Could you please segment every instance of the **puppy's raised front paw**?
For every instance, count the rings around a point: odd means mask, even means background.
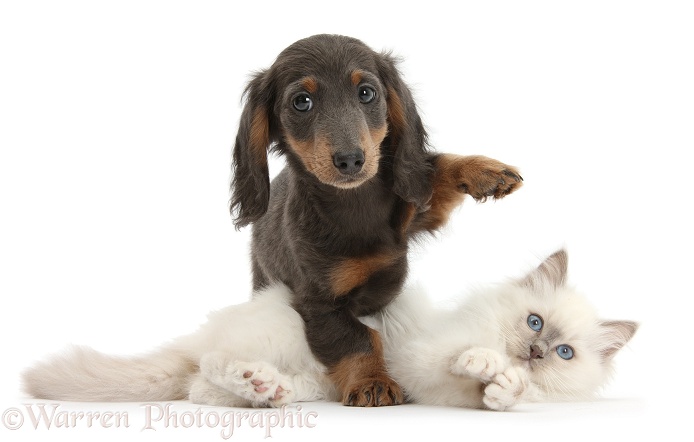
[[[481,203],[490,197],[497,199],[503,198],[522,186],[523,179],[516,168],[505,164],[497,160],[483,156],[459,156],[447,154],[440,157],[438,161],[443,173],[449,174],[449,179],[453,180],[461,191],[468,194]]]
[[[516,190],[522,185],[523,179],[517,169],[493,159],[480,156],[475,157],[468,157],[469,160],[461,172],[460,183],[460,187],[464,192],[470,194],[476,201],[484,201],[490,197],[497,199],[503,198]]]

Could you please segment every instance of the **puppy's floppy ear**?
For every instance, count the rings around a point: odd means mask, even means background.
[[[427,140],[427,135],[416,107],[412,94],[402,79],[397,68],[395,59],[388,53],[382,53],[378,59],[379,71],[380,76],[386,87],[389,133],[385,144],[393,157],[393,191],[404,200],[415,204],[420,211],[425,210],[432,194],[432,186],[433,166],[429,160]]]
[[[271,77],[268,71],[261,71],[252,78],[245,91],[246,103],[242,112],[233,152],[232,168],[233,172],[231,186],[232,195],[230,203],[230,209],[237,229],[256,221],[266,212],[269,204],[270,187],[267,152],[269,147],[274,140],[272,119],[273,91]]]

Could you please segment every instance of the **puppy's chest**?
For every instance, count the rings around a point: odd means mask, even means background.
[[[399,288],[407,270],[407,239],[402,229],[403,207],[392,198],[375,198],[371,195],[338,208],[321,205],[312,205],[307,217],[294,225],[300,232],[293,238],[302,240],[292,249],[300,254],[307,265],[302,267],[309,278],[328,290],[335,298],[349,297],[351,299],[382,297],[378,292],[388,293]]]
[[[372,252],[359,255],[346,257],[334,257],[329,272],[329,279],[333,293],[337,296],[343,295],[364,284],[377,274],[385,272],[404,272],[406,268],[406,250],[398,248],[384,248],[380,249],[376,249]]]

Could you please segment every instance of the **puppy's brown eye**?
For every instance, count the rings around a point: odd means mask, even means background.
[[[376,90],[369,86],[364,85],[359,87],[358,93],[359,101],[365,104],[372,102],[376,97]]]
[[[308,111],[312,108],[313,104],[311,97],[307,93],[302,93],[294,97],[293,102],[293,107],[300,112],[304,112]]]

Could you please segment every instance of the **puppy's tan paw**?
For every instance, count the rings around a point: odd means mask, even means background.
[[[457,173],[457,180],[459,188],[464,192],[470,195],[477,201],[484,202],[490,197],[497,199],[502,198],[512,193],[522,186],[523,179],[517,168],[505,164],[496,160],[482,156],[471,156],[467,157],[461,157],[458,161],[458,166],[454,173]]]
[[[380,378],[363,379],[350,386],[348,391],[346,391],[343,397],[343,404],[349,406],[369,407],[397,405],[402,404],[404,397],[402,389],[392,380],[384,376]]]

